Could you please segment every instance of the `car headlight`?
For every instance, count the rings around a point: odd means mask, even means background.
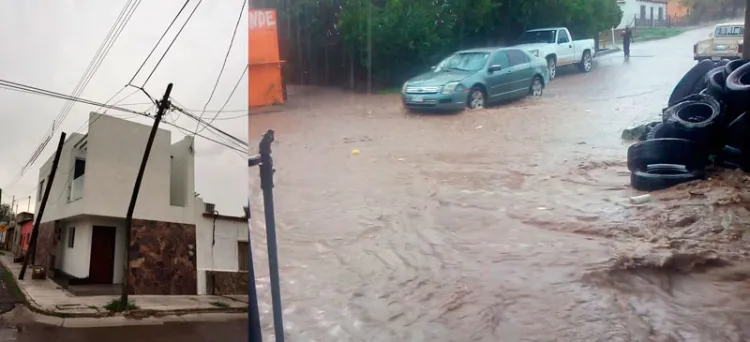
[[[539,50],[531,50],[530,53],[531,54],[537,57],[539,57]]]
[[[461,91],[464,87],[458,82],[452,82],[447,84],[443,87],[442,94],[447,95],[453,94],[453,93]]]
[[[402,93],[406,93],[406,89],[407,89],[408,82],[405,82],[402,87]]]

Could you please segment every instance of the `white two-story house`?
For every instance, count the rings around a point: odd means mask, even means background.
[[[125,228],[125,217],[136,177],[151,127],[106,115],[90,113],[87,134],[69,134],[64,144],[58,168],[42,218],[35,264],[46,266],[53,277],[65,277],[73,284],[128,283],[132,294],[196,294],[196,212],[202,212],[202,208],[196,208],[194,185],[194,153],[191,136],[172,144],[169,130],[158,129],[142,183],[135,210],[131,236],[129,274],[124,274]],[[37,211],[52,166],[53,154],[39,170]]]

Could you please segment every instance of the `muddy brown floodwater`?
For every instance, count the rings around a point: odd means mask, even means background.
[[[456,115],[415,115],[402,112],[397,95],[364,96],[317,88],[291,88],[291,101],[281,112],[251,115],[251,134],[257,138],[266,128],[275,128],[276,202],[285,324],[289,341],[729,341],[750,341],[749,285],[744,265],[748,248],[743,236],[750,222],[748,182],[742,174],[724,173],[707,182],[685,185],[655,194],[656,201],[634,206],[628,198],[638,193],[630,189],[625,159],[628,144],[620,140],[621,129],[658,116],[675,83],[692,64],[691,45],[710,31],[702,28],[671,39],[634,45],[629,63],[620,54],[600,57],[592,73],[562,72],[540,99],[528,99]],[[254,171],[253,236],[266,339],[272,337],[265,246],[256,170]]]

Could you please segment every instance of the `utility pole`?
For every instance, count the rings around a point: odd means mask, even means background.
[[[170,106],[169,100],[173,86],[171,82],[167,87],[162,99],[158,105],[158,110],[148,139],[146,145],[142,160],[135,182],[130,202],[127,211],[125,223],[125,245],[124,268],[122,287],[122,291],[120,300],[121,310],[126,310],[128,305],[128,286],[130,270],[129,269],[129,261],[131,244],[132,224],[132,220],[143,176],[159,124],[165,112]]]
[[[746,60],[750,60],[750,53],[748,49],[744,48],[744,43],[750,41],[750,31],[746,30],[745,29],[742,47],[743,49],[742,58]],[[744,21],[744,26],[748,28],[748,24],[750,24],[750,0],[746,0],[745,12]]]
[[[63,145],[66,137],[66,133],[62,131],[60,138],[51,168],[50,174],[46,184],[39,210],[39,212],[35,214],[35,221],[32,230],[31,239],[28,250],[27,257],[24,258],[24,262],[18,279],[23,280],[29,261],[30,260],[34,260],[36,251],[39,227],[49,196],[56,173]]]
[[[30,212],[31,196],[28,196],[27,211],[28,212]]]

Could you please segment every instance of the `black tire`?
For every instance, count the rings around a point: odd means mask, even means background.
[[[750,158],[740,149],[732,146],[726,145],[722,149],[718,151],[714,161],[716,166],[728,169],[741,169],[744,171],[750,170]]]
[[[724,65],[724,73],[725,78],[738,68],[748,62],[747,60],[733,60]]]
[[[750,151],[750,114],[744,113],[740,115],[730,123],[725,131],[725,142],[726,144],[744,151]]]
[[[659,123],[651,128],[646,135],[644,140],[650,140],[664,138],[679,138],[671,135],[667,127],[663,123]]]
[[[648,165],[657,164],[677,164],[686,166],[689,170],[698,169],[702,169],[706,166],[708,159],[708,154],[703,147],[687,139],[669,138],[660,138],[658,139],[648,140],[631,145],[628,149],[627,156],[627,166],[630,171],[642,170],[646,170]]]
[[[536,97],[540,97],[543,95],[544,87],[544,83],[541,77],[539,76],[534,76],[532,79],[529,89],[529,95],[532,96]]]
[[[674,164],[675,165],[662,164],[648,171],[642,171],[636,170],[631,173],[631,186],[635,189],[641,191],[654,191],[666,189],[676,185],[692,181],[699,180],[704,178],[704,172],[695,170],[687,170],[684,165]]]
[[[468,95],[466,104],[467,108],[476,110],[485,108],[487,99],[486,92],[482,88],[478,86],[474,86],[470,91]],[[476,98],[477,94],[481,94],[482,104],[478,108],[474,102]]]
[[[586,73],[591,71],[593,67],[593,60],[590,51],[585,51],[582,57],[581,61],[578,65],[579,68],[581,72]]]
[[[671,106],[677,103],[682,99],[690,95],[697,94],[706,87],[705,76],[708,72],[716,66],[715,62],[708,60],[703,60],[698,63],[685,74],[675,87],[668,101],[668,105]]]
[[[546,58],[547,62],[549,74],[549,81],[553,80],[556,76],[556,72],[557,68],[556,59],[554,56],[549,56]]]
[[[725,71],[725,67],[717,67],[708,72],[706,76],[707,80],[707,85],[705,94],[712,96],[720,101],[724,101],[726,93],[725,86],[726,78]]]
[[[686,139],[709,146],[717,147],[719,130],[721,123],[721,105],[716,99],[711,96],[699,95],[692,95],[680,102],[668,108],[664,113],[664,125],[668,127],[674,137],[678,137]]]
[[[727,100],[734,115],[740,113],[750,110],[750,63],[746,63],[740,66],[727,76],[726,81]]]

